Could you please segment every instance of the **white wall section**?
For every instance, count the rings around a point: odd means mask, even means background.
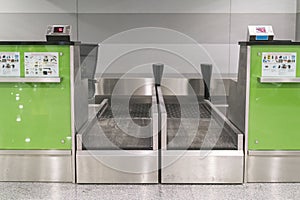
[[[46,41],[46,33],[47,25],[52,24],[70,24],[72,27],[72,31],[71,40],[77,40],[77,33],[76,14],[57,14],[59,13],[53,14],[0,14],[0,19],[7,19],[2,21],[2,26],[5,27],[0,33],[1,40],[20,41],[32,41],[36,40],[41,41]]]
[[[2,27],[6,27],[0,33],[1,40],[45,40],[45,32],[48,24],[70,24],[72,27],[72,40],[80,40],[83,42],[93,42],[100,43],[115,34],[135,28],[148,27],[158,27],[172,29],[187,35],[191,37],[204,46],[216,62],[222,73],[237,73],[237,68],[239,47],[238,42],[247,40],[247,26],[250,24],[268,24],[273,26],[276,39],[285,39],[294,40],[300,38],[300,0],[181,0],[8,0],[0,0],[0,16],[2,20]],[[168,37],[162,36],[160,42],[168,42]],[[139,39],[132,40],[125,38],[127,42],[135,42]],[[151,35],[144,34],[151,40]],[[196,51],[193,55],[197,55]]]

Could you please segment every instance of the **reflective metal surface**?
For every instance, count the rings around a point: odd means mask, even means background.
[[[162,183],[243,183],[243,151],[224,151],[211,151],[206,155],[206,151],[201,153],[201,155],[199,151],[179,151],[169,150],[165,151],[162,151],[162,162],[165,163],[173,163],[162,170]],[[184,156],[180,156],[178,159],[179,154]],[[205,154],[206,156],[200,156]],[[171,162],[175,160],[175,162]]]
[[[112,78],[105,79],[107,78],[102,78],[96,81],[96,91],[95,95],[97,101],[97,96],[102,96],[115,94],[113,95],[129,95],[129,91],[133,90],[132,89],[132,88],[136,88],[137,85],[140,86],[134,93],[135,96],[151,96],[152,94],[152,88],[154,84],[154,82],[152,78],[128,78],[124,79]],[[116,85],[117,83],[119,87],[115,87]],[[99,104],[101,102],[95,101]]]
[[[300,156],[300,151],[275,151],[271,150],[269,151],[248,151],[248,155],[251,156]]]
[[[24,181],[59,182],[72,182],[72,162],[71,151],[32,151],[17,151],[0,151],[0,172],[0,181]]]
[[[248,79],[247,78],[247,70],[251,67],[247,65],[250,54],[250,50],[249,52],[247,46],[240,46],[239,62],[238,75],[238,80],[236,81],[231,80],[230,84],[230,88],[228,98],[228,106],[229,104],[228,112],[228,116],[229,120],[233,122],[242,132],[245,132],[245,126],[246,120],[245,122],[246,94],[246,87]]]
[[[162,93],[161,87],[156,87],[157,91],[156,91],[159,103],[159,112],[160,116],[161,116],[159,121],[161,136],[160,135],[161,141],[161,147],[162,151],[167,149],[167,113],[164,100]]]
[[[81,79],[87,79],[88,83],[88,98],[91,99],[94,97],[95,91],[95,84],[96,80],[95,79],[95,75],[98,58],[98,50],[99,45],[97,44],[81,44],[80,47],[80,61],[81,75]]]
[[[128,91],[130,91],[137,86],[141,86],[134,93],[135,96],[141,95],[140,96],[146,95],[144,96],[150,96],[152,93],[152,88],[154,84],[153,78],[127,78],[122,79],[116,78],[101,78],[97,80],[96,87],[96,91],[95,96],[112,95],[110,94],[119,95],[128,95]],[[199,95],[203,95],[204,91],[204,87],[202,79],[197,79],[175,78],[163,78],[161,82],[162,88],[164,95],[175,95],[173,94],[182,95],[187,95],[195,93]],[[117,83],[119,87],[115,87]]]
[[[98,50],[99,45],[97,44],[81,44],[80,47],[80,57],[81,75],[82,79],[88,79],[93,80],[95,77],[96,68],[98,59]]]
[[[249,154],[247,158],[247,173],[244,175],[247,176],[247,182],[300,182],[300,175],[299,171],[300,161],[300,156],[299,152],[287,152],[289,151],[283,152],[259,152],[261,153],[249,151]]]
[[[151,106],[152,118],[153,122],[152,123],[152,134],[153,132],[152,139],[152,147],[154,151],[158,151],[159,147],[160,147],[159,140],[159,131],[160,133],[159,124],[159,113],[157,103],[157,99],[156,95],[152,95],[152,108]],[[156,94],[155,88],[153,86],[152,93],[152,94]]]
[[[80,46],[75,46],[74,49],[74,78],[73,76],[74,82],[74,113],[75,127],[76,131],[80,130],[81,127],[87,122],[88,118],[88,79],[84,79],[82,78],[82,74],[80,62]]]
[[[99,151],[96,150],[92,151],[77,151],[76,162],[77,160],[77,183],[158,183],[158,171],[152,169],[158,169],[158,157],[157,152],[153,151],[113,151]],[[129,172],[125,170],[119,170],[122,169],[130,169]],[[132,173],[135,171],[136,173]]]
[[[210,87],[211,89],[210,85],[212,73],[212,66],[213,68],[212,64],[201,64],[200,66],[202,75],[203,77],[205,91],[204,89],[204,98],[210,100]]]

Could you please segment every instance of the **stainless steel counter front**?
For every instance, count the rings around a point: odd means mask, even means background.
[[[78,183],[159,183],[158,174],[159,165],[158,144],[158,111],[155,93],[154,91],[152,96],[133,97],[128,101],[127,97],[121,95],[112,97],[115,99],[107,99],[102,101],[101,107],[95,116],[88,121],[86,126],[77,136],[77,149],[76,153],[77,179]]]
[[[161,157],[161,183],[243,183],[243,169],[244,163],[243,140],[243,136],[209,101],[204,100],[188,104],[189,100],[184,100],[185,104],[180,103],[184,97],[177,101],[175,97],[164,97],[163,93],[160,87],[157,89],[160,105],[162,130],[161,133],[162,148]]]

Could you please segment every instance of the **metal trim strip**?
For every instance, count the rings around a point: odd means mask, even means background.
[[[49,78],[32,77],[24,77],[26,78],[18,77],[12,77],[8,78],[0,78],[0,82],[3,83],[15,83],[19,82],[24,83],[60,83],[62,80],[63,79],[59,77]]]
[[[159,146],[158,134],[159,132],[159,118],[158,107],[158,103],[157,101],[155,87],[153,87],[152,90],[152,109],[151,107],[152,115],[152,132],[153,146],[153,150],[158,150]]]
[[[248,151],[248,156],[300,156],[300,151],[273,151],[269,150],[271,151]]]
[[[161,148],[162,150],[166,150],[167,148],[167,114],[166,109],[162,92],[161,87],[157,87],[157,92],[159,104],[161,119],[161,125],[160,129],[161,133]]]
[[[299,77],[293,78],[295,77],[258,77],[258,81],[261,83],[300,83],[300,79]]]
[[[251,55],[251,48],[249,45],[247,48],[247,72],[246,89],[246,94],[245,111],[245,140],[244,149],[245,153],[244,160],[244,183],[248,182],[247,181],[247,153],[246,153],[248,150],[248,135],[249,121],[248,123],[249,117],[249,113],[250,89],[250,79]]]
[[[96,155],[103,156],[131,156],[135,157],[142,156],[151,155],[151,154],[156,157],[158,157],[157,152],[158,151],[148,150],[130,150],[126,151],[120,150],[85,150],[83,151],[77,151],[77,156],[98,156]]]
[[[232,157],[239,156],[244,157],[244,154],[242,150],[190,150],[186,151],[180,150],[163,150],[162,153],[163,156],[174,156],[183,155],[181,156],[186,157],[193,156],[198,157],[202,155],[206,157],[217,157],[221,156]]]
[[[75,109],[74,111],[75,106],[75,102],[74,97],[75,91],[74,87],[75,83],[74,82],[75,78],[74,77],[75,59],[74,55],[75,53],[75,48],[74,46],[70,46],[70,91],[71,115],[71,121],[72,147],[72,171],[73,169],[72,176],[72,182],[75,183],[76,181],[76,154],[76,147],[75,143],[76,141],[75,134],[76,136],[75,123]]]
[[[16,156],[23,155],[34,155],[38,156],[40,155],[57,156],[61,155],[62,156],[70,155],[72,154],[71,150],[0,150],[0,155],[18,155]]]

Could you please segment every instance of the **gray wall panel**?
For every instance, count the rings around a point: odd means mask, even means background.
[[[218,72],[222,74],[226,74],[229,73],[230,69],[229,60],[229,50],[230,46],[227,44],[220,45],[216,45],[212,44],[213,45],[203,45],[203,46],[207,52],[213,62],[214,66],[217,67],[216,71],[214,72]]]
[[[299,16],[300,12],[300,0],[297,0],[297,6],[296,21],[296,41],[300,41],[300,14]]]
[[[218,67],[221,73],[229,73],[229,14],[146,14],[119,14],[79,14],[79,40],[87,42],[95,42],[99,43],[104,41],[106,43],[108,38],[121,32],[136,28],[147,27],[160,27],[175,30],[187,35],[195,40],[199,43],[202,44],[211,57],[213,61]],[[179,38],[177,39],[167,34],[157,35],[145,32],[147,33],[142,34],[143,38],[138,35],[135,37],[122,36],[120,42],[121,43],[143,43],[146,41],[156,43],[166,43],[174,41],[177,43],[185,42]],[[190,49],[182,47],[185,51],[195,62],[198,66],[202,62],[207,62],[206,59],[196,59],[204,52],[195,52],[193,48]],[[100,49],[100,53],[102,52],[102,61],[109,64],[110,58],[115,56],[111,54],[119,54],[117,50],[106,54],[102,51]],[[172,66],[181,73],[191,73],[194,71],[185,66],[175,67],[175,62]],[[110,73],[118,73],[128,71],[128,69],[121,66],[114,67]],[[99,65],[100,69],[99,71],[103,71],[106,65]],[[129,65],[130,59],[125,61],[124,66]],[[174,63],[169,58],[165,58],[169,63]],[[109,39],[109,41],[115,41],[115,39]],[[141,65],[142,61],[139,62]]]
[[[76,13],[76,1],[78,0],[0,0],[0,13]]]
[[[296,33],[296,40],[299,41],[300,41],[300,13],[297,13],[296,16],[296,28],[297,26]]]
[[[252,24],[253,25],[258,25],[262,24],[267,25],[272,25],[275,33],[275,39],[288,39],[293,40],[295,39],[296,21],[296,15],[294,14],[253,14],[246,13],[244,14],[232,14],[231,19],[231,32],[230,36],[231,40],[230,43],[235,44],[239,41],[245,41],[247,38],[247,26]]]
[[[175,30],[183,33],[193,38],[200,43],[213,44],[228,44],[229,40],[229,14],[79,14],[79,40],[90,42],[100,42],[115,34],[134,28],[147,27],[161,27]]]
[[[72,40],[77,40],[76,35],[77,35],[76,16],[75,14],[0,14],[0,19],[7,19],[2,21],[2,27],[5,27],[5,32],[4,29],[0,32],[0,36],[1,40],[30,40],[45,40],[46,29],[48,24],[70,24],[72,27]]]
[[[134,73],[152,73],[151,65],[154,63],[164,63],[166,67],[165,66],[164,74],[169,73],[198,73],[200,70],[200,64],[213,64],[214,66],[213,73],[228,73],[229,69],[229,45],[202,45],[199,48],[199,45],[165,44],[146,44],[136,45],[132,44],[128,45],[124,44],[100,44],[100,52],[97,70],[96,73],[101,73],[105,72],[110,73],[123,73],[127,72]]]
[[[231,44],[230,47],[230,56],[229,73],[232,74],[236,74],[237,76],[238,70],[239,54],[239,45],[237,44]]]
[[[298,0],[231,0],[231,12],[234,13],[292,13],[292,14],[296,12],[297,3],[296,1]]]
[[[87,0],[78,0],[79,13],[230,13],[230,0],[184,0]]]

